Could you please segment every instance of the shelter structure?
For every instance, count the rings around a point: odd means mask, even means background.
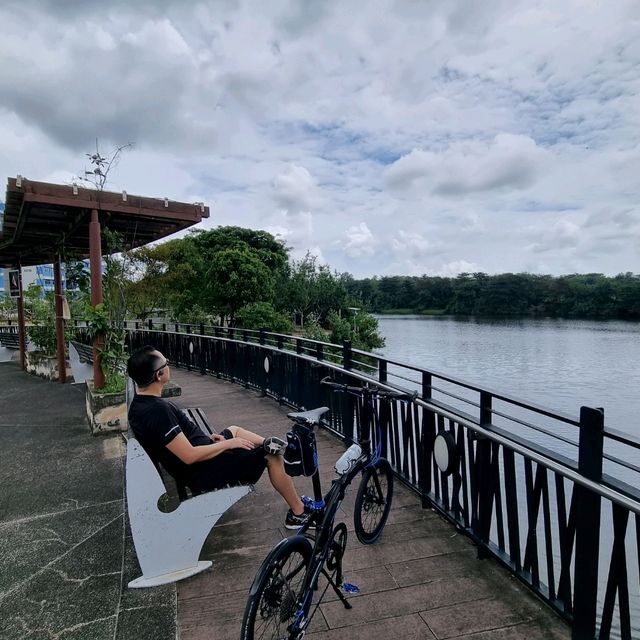
[[[163,238],[192,226],[209,217],[209,208],[201,203],[190,204],[163,199],[130,195],[125,192],[111,192],[75,186],[32,181],[18,176],[8,179],[4,214],[0,214],[0,266],[19,270],[24,266],[53,263],[54,267],[57,347],[60,381],[65,383],[66,377],[61,263],[64,255],[73,255],[75,259],[90,259],[92,306],[102,302],[102,252],[101,231],[106,228],[118,232],[123,239],[124,248],[132,249]],[[20,359],[22,367],[26,369],[26,336],[22,284],[20,280],[18,296],[18,312]],[[97,352],[99,338],[94,340],[94,382],[97,389],[105,385]]]

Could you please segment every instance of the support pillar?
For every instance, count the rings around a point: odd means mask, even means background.
[[[57,355],[59,380],[62,384],[66,383],[66,349],[64,329],[63,308],[63,292],[62,287],[61,264],[60,256],[56,256],[54,264],[55,311],[56,334],[57,340]]]
[[[93,307],[103,302],[101,261],[102,257],[101,246],[101,229],[97,210],[93,209],[91,213],[91,221],[89,227],[90,269],[91,273],[91,303]],[[99,354],[99,350],[103,342],[103,336],[95,336],[93,340],[93,360],[94,384],[96,389],[100,389],[104,387],[105,381],[100,364]]]
[[[18,323],[18,336],[21,368],[26,372],[26,330],[24,308],[24,301],[21,266],[20,261],[16,266],[18,271],[19,291],[19,295],[17,299]]]

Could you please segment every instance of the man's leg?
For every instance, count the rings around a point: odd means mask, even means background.
[[[301,515],[304,511],[304,506],[299,496],[292,479],[285,471],[282,456],[266,455],[267,465],[267,469],[271,484],[287,503],[295,515]]]
[[[295,515],[301,515],[304,511],[304,506],[299,496],[291,477],[285,473],[283,458],[278,455],[266,455],[268,473],[271,484],[284,499]],[[255,433],[236,425],[231,425],[228,429],[234,437],[240,437],[250,441],[258,446],[262,446],[264,442],[264,438]]]
[[[255,433],[243,428],[236,425],[232,425],[226,429],[232,433],[233,437],[240,437],[249,441],[258,446],[263,446],[264,438]]]

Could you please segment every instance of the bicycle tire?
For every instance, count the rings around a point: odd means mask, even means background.
[[[271,640],[286,638],[296,640],[296,636],[290,634],[287,630],[297,612],[297,603],[307,567],[312,555],[312,545],[308,539],[299,534],[283,540],[275,546],[262,563],[251,586],[242,622],[241,640]]]
[[[363,544],[372,544],[379,538],[386,523],[390,511],[393,498],[393,473],[389,463],[385,458],[380,458],[375,465],[364,470],[357,494],[354,509],[354,527],[357,538]]]

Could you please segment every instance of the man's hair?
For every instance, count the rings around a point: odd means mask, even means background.
[[[161,363],[161,359],[157,354],[157,349],[153,346],[149,345],[145,345],[134,352],[129,358],[127,364],[127,373],[136,383],[140,387],[146,387],[153,383],[155,379],[155,372]]]

